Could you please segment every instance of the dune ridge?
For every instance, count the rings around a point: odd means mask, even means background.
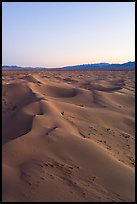
[[[135,86],[134,71],[105,71],[100,73],[99,71],[41,71],[34,73],[30,71],[3,71],[2,104],[2,142],[3,160],[2,169],[3,179],[2,183],[3,197],[3,201],[75,201],[95,202],[108,201],[118,201],[122,202],[135,201],[135,189],[134,185],[135,175],[135,117],[134,113],[135,107]]]

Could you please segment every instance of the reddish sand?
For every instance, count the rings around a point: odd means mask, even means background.
[[[3,71],[2,106],[2,122],[3,128],[2,139],[3,143],[2,150],[2,154],[3,158],[2,163],[3,168],[2,173],[3,178],[2,183],[2,187],[3,201],[11,202],[32,201],[72,201],[76,202],[81,201],[89,202],[116,201],[116,202],[135,201],[135,119],[135,71],[36,71],[34,74],[33,71]]]

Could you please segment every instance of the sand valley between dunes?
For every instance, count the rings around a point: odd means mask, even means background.
[[[76,202],[80,201],[91,202],[113,201],[118,202],[135,201],[135,71],[34,71],[7,71],[2,72],[2,175],[2,199],[7,202],[14,201],[24,202],[39,201],[56,201],[61,202],[72,201]]]

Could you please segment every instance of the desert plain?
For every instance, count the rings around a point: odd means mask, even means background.
[[[19,71],[3,70],[2,73],[2,200],[5,202],[19,201],[28,202],[48,201],[63,202],[122,202],[135,201],[135,71],[53,71],[25,70]]]

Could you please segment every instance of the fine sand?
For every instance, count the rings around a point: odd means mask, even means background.
[[[76,202],[81,201],[90,202],[114,201],[116,202],[135,201],[135,99],[135,71],[34,71],[3,71],[2,80],[3,84],[2,89],[2,170],[2,199],[7,202],[14,201],[23,202],[30,201],[57,201],[59,202],[72,201]]]

